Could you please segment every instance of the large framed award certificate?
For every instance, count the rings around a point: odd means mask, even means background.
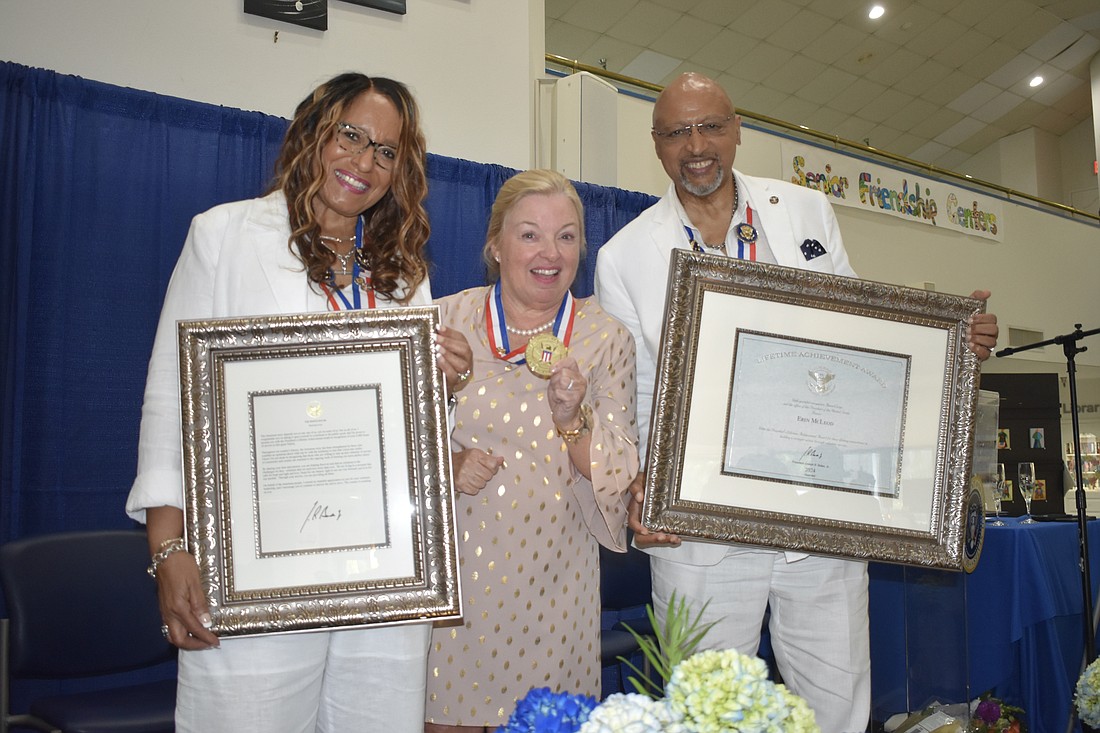
[[[459,617],[460,613],[445,387],[435,363],[434,335],[439,319],[437,306],[179,322],[179,337],[187,541],[199,567],[216,634],[230,636]]]
[[[643,523],[649,528],[693,538],[952,569],[961,569],[980,363],[965,344],[968,318],[985,304],[969,298],[691,252],[675,250],[670,275],[650,437]]]

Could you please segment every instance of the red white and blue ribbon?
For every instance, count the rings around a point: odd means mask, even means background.
[[[525,353],[526,344],[513,350],[510,346],[501,293],[501,285],[499,280],[486,296],[486,327],[491,350],[496,357],[516,365],[526,364]],[[553,333],[564,346],[568,347],[572,332],[575,316],[575,300],[570,292],[566,291],[553,325]]]

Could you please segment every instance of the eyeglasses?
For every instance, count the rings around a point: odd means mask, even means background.
[[[374,148],[373,158],[376,165],[383,169],[391,169],[396,161],[397,149],[391,146],[372,140],[366,132],[359,128],[348,123],[339,123],[336,132],[336,140],[340,149],[354,156],[361,155],[370,148]]]
[[[666,131],[660,131],[655,128],[651,131],[662,140],[668,142],[683,142],[690,138],[694,130],[704,137],[717,137],[723,135],[729,126],[729,122],[733,119],[734,115],[732,114],[719,121],[709,121],[692,124]]]

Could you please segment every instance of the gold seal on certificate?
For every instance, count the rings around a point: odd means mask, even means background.
[[[525,357],[526,363],[531,372],[542,378],[549,378],[551,374],[551,367],[567,355],[568,350],[558,338],[548,333],[541,333],[535,335],[529,340],[525,350]]]

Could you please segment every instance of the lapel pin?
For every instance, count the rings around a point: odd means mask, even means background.
[[[774,195],[770,197],[769,202],[774,205],[779,203],[779,197]]]

